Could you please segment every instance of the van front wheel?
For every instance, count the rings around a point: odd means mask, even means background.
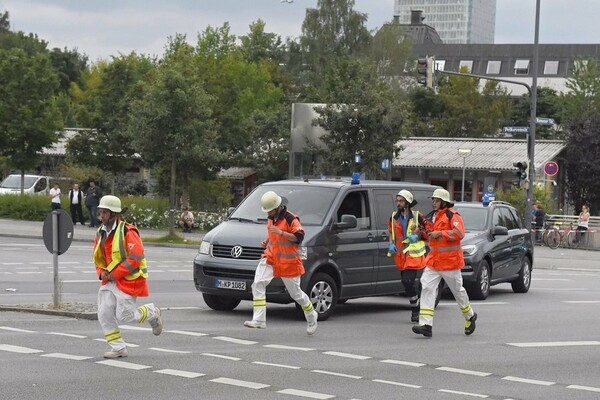
[[[319,315],[318,320],[321,321],[327,320],[333,313],[338,302],[339,297],[339,293],[337,285],[334,280],[330,275],[323,273],[316,273],[311,279],[308,288],[307,294],[315,310]]]
[[[221,311],[230,311],[236,308],[242,300],[232,298],[228,298],[220,296],[203,293],[203,298],[208,307],[214,310]]]

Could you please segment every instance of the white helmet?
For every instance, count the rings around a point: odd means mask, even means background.
[[[436,189],[431,197],[434,198],[438,198],[445,202],[452,203],[452,201],[450,199],[450,195],[448,191],[444,189],[440,188],[438,189]]]
[[[414,198],[411,192],[407,190],[400,190],[402,191],[398,192],[397,196],[403,197],[410,206],[412,206],[416,205],[416,202],[413,203]]]
[[[97,208],[102,209],[107,209],[111,211],[116,213],[120,213],[122,210],[121,206],[121,202],[119,198],[115,196],[109,195],[104,195],[100,200],[100,202]]]
[[[273,210],[280,206],[282,202],[282,198],[273,191],[265,192],[261,198],[261,206],[263,212],[268,212]]]

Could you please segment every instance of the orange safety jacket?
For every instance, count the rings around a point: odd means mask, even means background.
[[[453,209],[441,209],[436,212],[434,222],[427,221],[426,224],[428,231],[442,231],[442,237],[435,239],[429,238],[429,243],[430,251],[426,259],[426,265],[432,269],[441,271],[461,269],[464,267],[464,259],[461,242],[465,235],[465,232],[462,217]]]
[[[305,271],[299,252],[299,246],[304,236],[304,230],[297,216],[296,216],[283,207],[282,211],[274,218],[269,217],[267,222],[268,242],[262,257],[267,259],[267,263],[273,267],[273,275],[276,277],[294,277],[301,276]],[[269,231],[273,225],[282,230],[299,236],[298,242],[291,242],[283,236]]]
[[[394,254],[394,261],[399,270],[414,269],[421,269],[425,267],[425,249],[424,244],[421,240],[416,243],[417,245],[408,243],[404,243],[405,238],[414,232],[413,225],[420,228],[420,230],[424,231],[423,224],[423,215],[419,212],[408,209],[412,217],[408,220],[406,236],[404,233],[400,221],[393,217],[388,222],[388,231],[392,234],[392,222],[394,226],[393,238],[398,251]],[[423,245],[421,250],[421,244]]]
[[[148,296],[149,292],[147,282],[147,272],[143,244],[138,231],[136,227],[117,218],[116,224],[116,228],[106,236],[106,232],[101,227],[98,231],[95,239],[93,256],[97,272],[99,279],[102,271],[109,271],[113,277],[118,288],[125,293],[133,296],[142,297]],[[114,234],[123,231],[121,246],[113,246]],[[102,281],[102,285],[108,284],[108,281]],[[122,222],[122,229],[118,228]]]

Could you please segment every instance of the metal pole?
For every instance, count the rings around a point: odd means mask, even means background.
[[[528,214],[531,210],[532,204],[533,191],[535,180],[535,159],[534,161],[535,144],[537,104],[537,84],[539,57],[539,30],[540,8],[540,0],[536,0],[535,32],[534,37],[532,73],[532,79],[530,103],[530,127],[528,139],[528,151],[529,173],[529,183],[527,189],[527,202],[526,207]],[[531,218],[525,218],[526,224],[531,233],[532,225]]]
[[[59,290],[58,267],[58,254],[59,250],[58,235],[58,211],[53,209],[52,214],[52,233],[53,267],[53,272],[54,294],[53,298],[55,309],[58,308],[59,302]]]
[[[462,179],[462,183],[461,198],[461,202],[464,202],[464,198],[465,180],[465,176],[466,162],[466,158],[467,157],[463,156],[463,164]]]

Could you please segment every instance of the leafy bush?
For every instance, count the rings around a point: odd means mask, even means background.
[[[0,218],[5,218],[21,220],[43,221],[51,211],[50,197],[45,196],[25,195],[0,195]],[[63,207],[69,203],[63,199]]]

